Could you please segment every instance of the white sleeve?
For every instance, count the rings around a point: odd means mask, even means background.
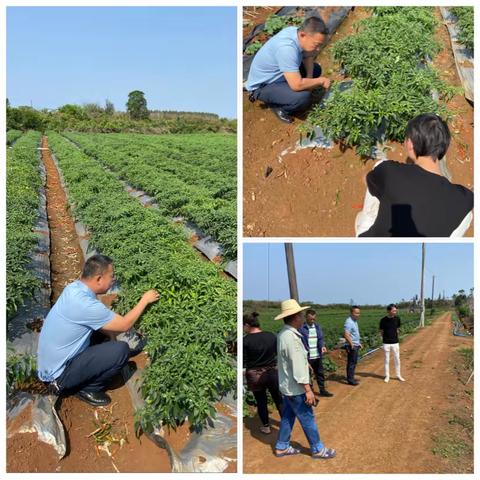
[[[473,217],[473,213],[471,210],[465,217],[460,224],[452,233],[449,237],[463,237],[465,233],[468,229],[472,221]]]

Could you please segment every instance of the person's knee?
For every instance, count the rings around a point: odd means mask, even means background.
[[[114,354],[116,362],[120,365],[124,364],[128,361],[130,350],[128,343],[123,341],[115,341],[113,346],[111,347],[114,347]]]
[[[299,92],[295,92],[295,96],[292,102],[288,106],[288,110],[293,113],[294,112],[300,112],[306,110],[310,106],[311,102],[311,93],[308,91],[303,91]]]
[[[321,67],[318,63],[314,63],[313,72],[313,78],[317,78],[321,76],[322,72],[322,68]]]

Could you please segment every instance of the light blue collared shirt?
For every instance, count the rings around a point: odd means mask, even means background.
[[[353,345],[360,345],[360,336],[359,331],[358,322],[354,320],[350,317],[348,317],[345,322],[344,327],[344,331],[348,333],[349,333],[350,336],[352,340]]]
[[[298,72],[303,61],[303,51],[300,46],[298,39],[298,27],[287,27],[269,39],[257,53],[252,62],[246,84],[246,89],[251,92],[263,85],[272,83],[281,78],[287,72]]]
[[[65,288],[55,304],[48,314],[43,324],[39,339],[38,352],[38,375],[41,380],[49,382],[59,377],[65,368],[67,361],[85,350],[90,345],[90,337],[94,330],[98,330],[114,318],[115,313],[98,300],[94,292],[78,279]]]

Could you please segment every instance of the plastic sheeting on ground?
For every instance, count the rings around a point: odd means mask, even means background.
[[[208,426],[200,432],[193,432],[189,440],[179,453],[174,450],[164,437],[163,429],[160,424],[147,436],[158,446],[167,450],[173,472],[207,472],[211,473],[222,472],[227,468],[229,463],[234,460],[226,456],[225,452],[236,448],[237,444],[236,433],[230,433],[234,423],[227,415],[217,412],[217,417],[209,422]],[[129,391],[135,412],[145,404],[140,391],[142,373],[140,369],[132,371],[128,365],[122,370],[122,374]],[[230,412],[232,417],[236,417],[236,402],[232,394],[222,397],[218,402]],[[131,332],[130,341],[136,335]]]
[[[474,102],[474,59],[473,52],[467,48],[458,41],[459,31],[456,17],[452,14],[448,8],[440,7],[441,13],[449,33],[457,71],[463,87],[465,96],[469,101]]]
[[[42,180],[42,186],[39,191],[38,219],[33,231],[37,234],[38,240],[32,253],[31,261],[27,268],[34,272],[35,277],[40,281],[40,287],[35,289],[33,298],[27,300],[15,316],[7,324],[7,339],[9,348],[17,355],[28,355],[36,358],[39,333],[28,327],[31,322],[37,320],[43,321],[51,307],[50,299],[51,295],[50,260],[50,237],[46,205],[46,197],[45,193],[46,175],[45,168],[39,157],[39,169]],[[15,392],[7,400],[7,438],[23,433],[37,433],[39,440],[52,446],[61,459],[66,452],[65,433],[61,422],[55,410],[56,396],[32,394],[24,392]]]

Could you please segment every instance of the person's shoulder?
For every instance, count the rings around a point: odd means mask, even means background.
[[[277,337],[277,336],[274,332],[268,331],[263,331],[262,333],[265,339],[266,338],[272,338],[276,339]]]
[[[297,46],[298,43],[297,38],[297,27],[292,26],[290,27],[286,27],[273,37],[277,43],[281,46],[289,46],[287,45]]]
[[[466,202],[467,202],[471,203],[473,208],[473,201],[474,193],[468,188],[462,185],[458,184],[451,183],[452,188],[457,194],[462,196]]]
[[[401,170],[409,168],[411,165],[406,163],[395,160],[386,160],[382,162],[376,167],[375,166],[376,170],[378,168],[381,170]]]

